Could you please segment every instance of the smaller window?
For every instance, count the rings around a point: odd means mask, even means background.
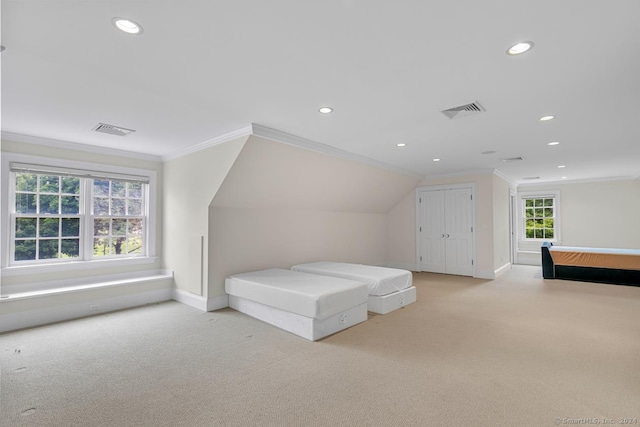
[[[528,239],[553,239],[555,229],[554,198],[525,198],[525,237]]]
[[[555,241],[559,240],[558,207],[559,194],[552,193],[541,194],[529,193],[521,195],[521,216],[520,220],[521,240],[539,241],[544,240],[551,241]]]

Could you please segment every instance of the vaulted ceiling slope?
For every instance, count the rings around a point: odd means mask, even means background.
[[[311,210],[341,212],[385,214],[419,183],[419,178],[360,163],[331,156],[255,136],[250,136],[210,205],[216,207]]]
[[[515,182],[548,181],[640,176],[640,24],[640,2],[636,0],[503,0],[439,2],[414,0],[333,0],[316,2],[247,0],[206,2],[194,0],[138,1],[28,1],[8,0],[2,1],[2,132],[164,156],[168,156],[255,123],[428,176],[497,169]],[[111,25],[114,17],[130,18],[144,27],[140,35],[125,34]],[[440,111],[476,102],[486,111],[450,119]],[[136,131],[125,136],[93,132],[99,122]],[[520,56],[506,55],[509,46],[524,40],[534,41],[534,48]],[[522,156],[524,161],[505,163],[500,159]],[[317,112],[323,105],[334,108],[330,115]],[[555,115],[554,120],[539,122],[544,115]]]

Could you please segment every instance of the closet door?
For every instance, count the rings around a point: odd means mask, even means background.
[[[457,189],[431,190],[419,192],[419,206],[418,210],[419,216],[418,245],[419,257],[418,262],[420,271],[425,271],[469,276],[473,276],[473,204],[471,188],[461,188]]]
[[[446,190],[445,199],[445,254],[446,273],[451,274],[473,276],[473,266],[472,262],[473,234],[472,230],[473,215],[472,196],[470,188],[455,189]]]
[[[445,191],[427,191],[420,193],[420,228],[419,232],[420,240],[420,256],[419,262],[421,271],[426,271],[440,273],[446,273],[445,254]]]

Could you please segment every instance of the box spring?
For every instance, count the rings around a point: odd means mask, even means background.
[[[368,301],[368,310],[374,313],[381,314],[385,314],[415,302],[417,298],[416,293],[416,288],[412,286],[406,289],[382,296],[369,296]]]
[[[323,338],[367,320],[367,304],[365,303],[333,315],[324,319],[311,318],[287,311],[272,307],[253,301],[229,295],[229,306],[238,311],[265,322],[284,330],[307,339],[313,341]]]

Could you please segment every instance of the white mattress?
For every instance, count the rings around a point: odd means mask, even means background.
[[[282,310],[311,318],[324,319],[341,312],[367,302],[368,298],[366,285],[361,282],[333,277],[323,276],[281,269],[264,270],[228,276],[225,281],[225,289],[228,294]]]
[[[366,283],[369,295],[376,296],[380,296],[403,290],[412,286],[412,272],[405,270],[356,264],[333,262],[316,262],[296,265],[291,268],[294,271],[330,276],[354,280]]]
[[[602,254],[609,254],[632,255],[640,255],[640,249],[630,249],[608,248],[582,247],[558,246],[552,246],[548,248],[550,251],[567,252],[597,253]]]

